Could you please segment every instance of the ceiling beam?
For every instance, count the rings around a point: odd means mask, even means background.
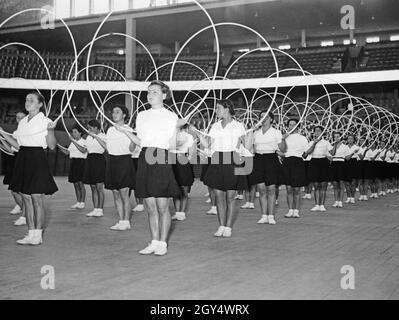
[[[116,21],[125,20],[127,14],[135,19],[174,14],[200,11],[202,9],[194,3],[192,4],[184,4],[161,7],[157,7],[149,9],[137,10],[138,9],[132,10],[116,12],[111,15],[107,21]],[[221,1],[216,1],[201,3],[202,6],[207,10],[236,6],[247,5],[259,3],[282,1],[280,0],[219,0]],[[105,16],[104,14],[100,15],[92,15],[85,17],[79,17],[69,18],[64,20],[68,27],[102,22]],[[23,25],[4,27],[0,29],[0,34],[6,34],[33,31],[42,29],[39,23],[28,23]],[[55,28],[64,28],[64,25],[61,21],[57,20],[55,24]]]

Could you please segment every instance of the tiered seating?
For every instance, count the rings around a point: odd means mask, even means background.
[[[149,54],[138,54],[136,57],[136,79],[140,81],[142,81],[146,80],[149,75],[153,72],[154,68],[153,62],[152,61],[148,55]]]
[[[304,48],[287,51],[301,66],[305,70],[313,74],[322,74],[336,72],[341,72],[341,59],[343,58],[346,48],[342,46],[330,48]],[[239,60],[229,73],[228,78],[238,79],[241,78],[259,78],[268,77],[275,74],[276,69],[274,60],[270,52],[259,52],[250,54]],[[281,76],[286,76],[299,75],[300,73],[296,71],[290,71],[280,72],[284,69],[298,69],[297,63],[287,56],[279,52],[275,52],[278,66]],[[242,54],[240,53],[234,53],[231,64]]]
[[[60,52],[39,52],[49,70],[50,75],[52,80],[67,80],[71,68],[74,60],[74,55],[70,53]],[[47,79],[49,78],[46,70],[40,57],[33,52],[29,50],[25,50],[19,53],[20,58],[18,61],[18,65],[16,74],[18,78],[19,77],[29,79]]]
[[[125,76],[125,57],[123,56],[111,54],[112,55],[98,55],[95,64],[101,64],[112,68],[117,70],[122,74],[120,75],[110,68],[104,67],[100,67],[92,68],[91,73],[91,80],[102,81],[123,81],[123,77],[121,75]]]
[[[287,51],[301,66],[305,70],[313,74],[342,73],[346,58],[347,46],[296,48]],[[7,78],[18,77],[28,79],[48,79],[48,75],[39,56],[29,50],[20,50],[9,48],[0,52],[0,78]],[[399,42],[369,44],[365,46],[359,57],[359,70],[362,71],[399,69]],[[263,78],[275,75],[276,69],[274,61],[270,52],[256,52],[246,56],[238,61],[231,69],[227,77],[233,79]],[[74,61],[74,56],[72,52],[39,52],[49,69],[51,80],[66,80]],[[173,80],[183,81],[194,80],[201,80],[206,78],[205,74],[194,66],[184,63],[176,63],[174,69]],[[213,76],[216,63],[216,58],[214,54],[205,55],[187,55],[179,57],[179,61],[189,62],[201,68],[209,76]],[[96,55],[93,53],[94,60],[93,64],[102,64],[116,69],[125,76],[125,56],[117,55],[113,53]],[[136,66],[136,80],[143,81],[152,73],[151,80],[155,78],[154,67],[148,55],[137,55]],[[116,72],[103,66],[90,69],[90,79],[97,81],[122,81],[123,77]],[[276,55],[280,76],[300,75],[298,71],[282,71],[291,68],[298,68],[294,61],[279,51]],[[156,65],[159,67],[174,60],[175,54],[170,54],[154,57]],[[159,78],[163,80],[170,80],[171,64],[159,70]],[[243,54],[234,52],[230,65]],[[83,56],[79,64],[80,69],[85,65]],[[79,80],[83,80],[85,73],[81,73]],[[221,66],[220,72],[227,66]]]
[[[260,52],[258,53],[249,54],[236,62],[227,75],[227,78],[236,79],[261,78],[268,77],[276,73],[276,68],[274,60],[270,52]],[[283,67],[286,62],[286,57],[279,53],[275,53],[279,70]],[[241,53],[235,53],[232,58],[231,63],[237,60],[238,57],[242,55]]]
[[[287,52],[301,65],[304,70],[309,72],[313,74],[325,74],[337,72],[341,72],[341,62],[347,48],[344,46],[335,46],[333,47],[302,48],[295,50],[291,50]],[[291,59],[287,59],[287,62],[284,67],[285,69],[292,68],[298,68],[295,62]],[[298,72],[294,72],[290,75],[298,75]]]
[[[12,78],[16,76],[16,70],[18,62],[18,52],[15,50],[5,48],[7,49],[2,50],[2,54],[0,56],[0,78]]]
[[[194,80],[200,80],[204,79],[208,76],[212,76],[214,74],[214,70],[216,63],[216,59],[215,55],[201,55],[197,56],[179,56],[177,61],[187,62],[189,63],[184,63],[176,62],[173,72],[173,80],[183,81]],[[170,64],[158,70],[160,80],[169,80],[172,68],[172,64]],[[173,62],[175,57],[174,55],[170,55],[166,56],[161,56],[157,59],[157,63],[158,67],[159,67],[169,62]],[[202,69],[203,71],[199,70]],[[204,71],[206,74],[205,76]]]
[[[390,42],[388,43],[383,43],[367,44],[364,48],[364,50],[360,58],[359,71],[367,71],[384,70],[388,70],[399,69],[399,42]]]

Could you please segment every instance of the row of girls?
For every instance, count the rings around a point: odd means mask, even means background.
[[[288,210],[285,218],[300,218],[301,187],[306,189],[305,199],[311,199],[310,190],[314,189],[315,206],[310,210],[325,212],[326,191],[329,182],[332,182],[334,189],[334,200],[333,207],[342,207],[345,188],[347,193],[346,203],[355,203],[355,193],[358,188],[360,192],[359,201],[367,201],[369,187],[371,191],[370,199],[398,191],[399,155],[393,148],[386,149],[382,143],[378,150],[375,142],[366,147],[360,147],[355,144],[354,134],[349,134],[345,144],[339,132],[333,134],[333,143],[322,138],[323,128],[319,126],[315,127],[310,141],[298,132],[298,119],[290,119],[287,123],[287,133],[283,134],[272,126],[274,118],[272,113],[261,112],[260,116],[263,120],[260,127],[246,133],[243,125],[234,119],[234,106],[228,99],[217,104],[217,117],[221,120],[213,125],[208,135],[198,134],[204,151],[208,156],[208,164],[203,165],[201,179],[208,188],[213,208],[207,214],[218,214],[220,227],[214,235],[218,237],[230,237],[236,216],[234,205],[237,190],[246,190],[246,196],[253,201],[255,190],[259,192],[260,207],[262,215],[258,223],[276,225],[275,214],[276,197],[279,185],[286,185]],[[247,176],[236,174],[235,170],[240,166],[243,158],[254,165]],[[234,162],[234,153],[240,152],[240,161]],[[242,208],[253,209],[253,202],[251,206],[242,205]],[[228,159],[227,162],[220,159]]]
[[[310,210],[315,211],[326,211],[325,205],[326,197],[326,193],[328,182],[332,182],[334,190],[334,202],[331,207],[343,208],[344,191],[346,190],[347,200],[344,202],[354,204],[356,191],[359,190],[359,201],[367,201],[371,198],[376,198],[387,195],[385,194],[398,192],[399,164],[399,151],[393,147],[387,147],[385,142],[374,142],[364,143],[364,141],[359,141],[360,146],[356,144],[355,135],[351,133],[348,134],[346,141],[342,140],[341,134],[337,132],[333,134],[333,144],[322,138],[323,128],[317,126],[314,131],[314,139],[310,144],[307,161],[305,161],[309,184],[305,189],[306,193],[303,199],[311,199],[310,191],[313,187],[315,191],[315,206]]]
[[[104,196],[103,187],[112,191],[119,219],[111,230],[127,230],[131,228],[131,208],[129,193],[133,189],[137,199],[142,199],[147,210],[151,236],[151,243],[138,253],[146,255],[153,254],[161,256],[166,254],[171,218],[169,211],[169,198],[173,198],[176,206],[176,215],[172,218],[184,221],[187,204],[187,196],[194,179],[188,156],[194,144],[194,139],[183,129],[186,125],[185,120],[179,120],[177,115],[164,107],[164,100],[170,97],[169,87],[161,81],[154,81],[149,85],[147,99],[151,108],[138,114],[136,121],[136,135],[125,122],[129,117],[128,110],[123,106],[114,107],[112,111],[113,126],[108,129],[106,134],[101,134],[99,122],[89,121],[89,135],[85,140],[81,138],[81,131],[77,126],[72,130],[71,143],[69,149],[63,149],[71,158],[69,181],[74,184],[78,202],[73,208],[84,208],[84,184],[89,184],[91,188],[94,210],[87,215],[91,217],[103,217]],[[45,152],[47,148],[54,149],[57,143],[54,133],[55,123],[45,116],[41,110],[45,105],[45,99],[40,93],[34,92],[27,95],[25,106],[28,116],[22,115],[17,129],[12,135],[0,128],[3,144],[16,151],[15,162],[8,186],[16,198],[21,197],[22,201],[20,205],[28,227],[28,234],[16,243],[23,245],[38,245],[42,243],[45,224],[44,195],[51,195],[59,190],[50,171]],[[136,161],[131,159],[138,147],[141,151]],[[182,161],[174,161],[170,154]],[[108,160],[105,160],[104,151],[106,151]]]
[[[129,193],[133,189],[137,199],[142,199],[147,210],[151,237],[151,243],[138,253],[146,255],[165,255],[168,251],[168,242],[171,219],[182,220],[186,219],[187,197],[193,181],[192,168],[189,161],[196,146],[194,139],[186,130],[186,121],[164,107],[164,101],[171,95],[168,86],[160,81],[153,81],[148,88],[147,99],[151,108],[138,114],[136,120],[136,134],[125,122],[130,117],[124,106],[114,107],[112,113],[113,124],[105,134],[100,133],[100,125],[95,122],[89,122],[89,135],[84,143],[77,132],[73,133],[70,155],[78,151],[83,154],[87,153],[87,160],[71,161],[71,182],[91,185],[94,209],[88,216],[102,217],[104,204],[103,181],[106,189],[112,190],[119,221],[110,229],[123,231],[131,228],[131,209]],[[316,128],[314,141],[310,142],[298,132],[298,119],[290,119],[287,124],[287,133],[283,134],[272,126],[274,114],[261,112],[262,124],[252,133],[246,131],[242,123],[234,120],[235,112],[233,103],[229,100],[218,100],[216,104],[217,122],[213,124],[208,134],[191,128],[203,149],[208,150],[209,160],[202,173],[202,180],[208,187],[216,204],[219,226],[214,236],[230,238],[237,213],[234,207],[237,191],[256,187],[259,192],[262,216],[258,223],[275,224],[275,197],[277,185],[286,184],[289,210],[285,217],[299,218],[300,202],[300,188],[314,182],[316,207],[324,206],[326,182],[325,172],[332,166],[334,176],[326,181],[336,181],[336,203],[344,190],[340,181],[345,181],[345,164],[361,151],[349,144],[350,153],[342,151],[342,144],[338,138],[332,146],[321,138],[321,128]],[[29,231],[25,237],[17,242],[23,244],[37,245],[43,242],[44,216],[43,196],[53,194],[58,190],[50,171],[44,150],[55,148],[57,144],[54,133],[55,124],[40,111],[45,105],[44,97],[37,93],[27,95],[25,106],[28,115],[22,118],[17,129],[12,135],[0,130],[3,139],[18,152],[10,184],[10,190],[22,197],[22,209],[25,213]],[[373,162],[385,160],[389,152],[374,152],[373,146],[364,152],[367,163],[351,163],[363,174],[360,186],[361,193],[371,185],[372,191],[385,186],[385,176],[388,172],[384,166]],[[82,207],[84,192],[77,188],[77,208]],[[169,210],[169,197],[174,199],[176,214],[171,218]],[[140,147],[136,169],[131,155]],[[307,171],[304,158],[311,156]],[[106,150],[108,157],[107,162],[103,155]],[[373,169],[370,176],[369,167]]]

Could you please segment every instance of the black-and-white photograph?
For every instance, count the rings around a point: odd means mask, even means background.
[[[399,0],[0,0],[0,300],[145,300],[147,304],[137,304],[145,319],[188,318],[199,316],[256,316],[250,300],[399,300]]]

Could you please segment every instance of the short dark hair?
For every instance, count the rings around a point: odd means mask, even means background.
[[[93,127],[94,127],[100,130],[101,129],[101,125],[100,124],[96,119],[93,119],[88,122],[88,126]]]
[[[152,80],[149,86],[156,85],[160,86],[163,94],[166,94],[166,100],[170,99],[171,97],[171,91],[168,85],[167,85],[163,82],[159,80]]]
[[[32,91],[27,94],[29,95],[31,94],[36,96],[39,103],[42,103],[42,107],[46,108],[46,102],[44,97],[40,92],[34,91]]]
[[[21,113],[23,113],[25,116],[29,113],[24,109],[19,109],[16,113],[16,114]]]
[[[85,133],[84,132],[82,127],[77,124],[76,124],[72,127],[71,131],[76,130],[81,134]]]
[[[347,139],[351,136],[354,140],[356,140],[355,135],[354,133],[350,132],[349,134],[348,132]]]
[[[333,135],[333,136],[337,134],[340,135],[342,134],[338,131],[334,131],[332,135]]]
[[[266,114],[268,115],[266,116],[270,118],[273,123],[274,119],[274,115],[272,111],[270,111]],[[262,110],[260,113],[260,119],[262,119],[262,114],[266,113],[268,111],[266,110]]]
[[[287,127],[291,121],[294,121],[296,125],[297,124],[299,123],[299,119],[297,118],[289,118],[287,122]]]
[[[116,108],[119,108],[126,117],[125,118],[126,121],[129,117],[130,116],[129,111],[127,107],[123,105],[115,105],[112,109],[112,110]]]
[[[218,99],[216,102],[217,105],[221,105],[224,109],[225,108],[229,109],[229,112],[231,116],[234,116],[235,114],[234,103],[229,99]]]

